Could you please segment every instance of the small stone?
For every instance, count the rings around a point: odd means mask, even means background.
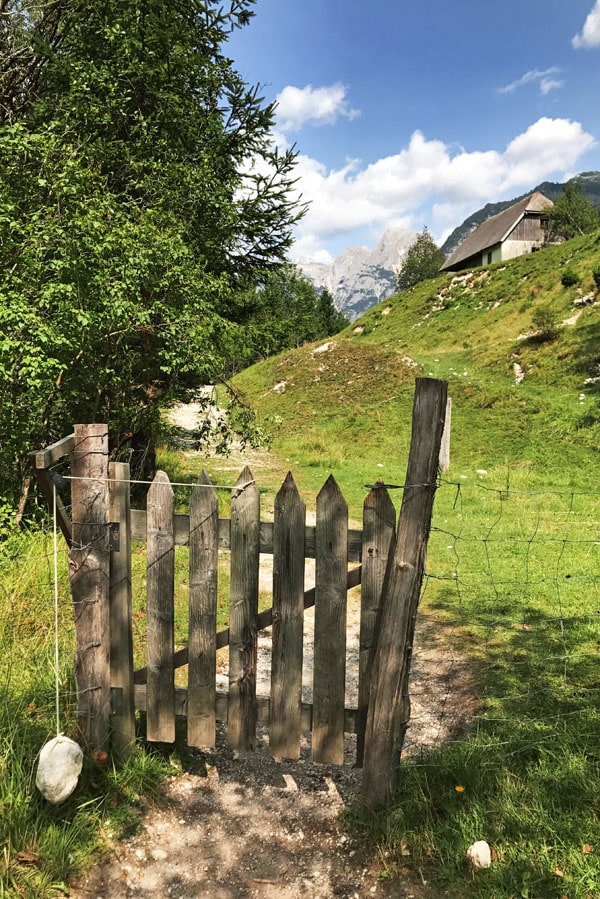
[[[156,861],[162,861],[167,860],[168,854],[165,850],[159,849],[153,849],[150,853],[151,857]]]
[[[491,866],[491,849],[488,843],[483,840],[478,840],[467,849],[466,857],[475,868],[487,868]]]
[[[40,751],[36,779],[36,785],[44,797],[53,804],[61,804],[72,794],[77,784],[83,763],[83,752],[77,743],[61,734],[45,744]]]

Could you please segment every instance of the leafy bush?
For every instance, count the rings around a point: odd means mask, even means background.
[[[575,271],[570,268],[566,268],[562,274],[561,279],[561,283],[564,287],[568,287],[573,286],[579,283],[579,277]]]
[[[596,288],[597,291],[600,291],[600,263],[592,271],[592,273]]]
[[[550,340],[555,339],[558,335],[558,321],[555,313],[549,306],[540,306],[534,310],[532,318],[533,324],[538,333],[538,337],[543,340]]]

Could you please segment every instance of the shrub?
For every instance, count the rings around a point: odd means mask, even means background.
[[[595,266],[592,272],[593,277],[597,291],[600,291],[600,264]]]
[[[570,268],[566,268],[563,273],[561,277],[561,282],[564,287],[568,287],[573,286],[579,283],[579,277],[574,270]]]
[[[549,306],[542,306],[535,309],[532,316],[533,324],[538,332],[538,338],[544,340],[550,340],[555,339],[558,335],[558,321],[555,313]]]

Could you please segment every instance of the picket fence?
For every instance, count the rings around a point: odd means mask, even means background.
[[[226,720],[228,744],[235,750],[252,750],[258,724],[268,725],[270,751],[277,758],[299,758],[302,735],[310,732],[312,760],[336,765],[344,763],[344,733],[357,733],[357,765],[364,764],[363,791],[366,806],[381,807],[387,802],[397,782],[400,753],[410,715],[408,684],[412,644],[432,513],[447,404],[447,383],[417,378],[409,456],[397,534],[395,510],[385,485],[374,485],[364,500],[362,531],[348,528],[348,506],[333,476],[329,477],[316,498],[316,525],[306,525],[306,508],[289,473],[276,496],[273,521],[261,521],[259,489],[249,468],[244,468],[232,490],[230,519],[219,518],[216,492],[205,472],[190,488],[189,515],[175,514],[173,488],[165,472],[158,472],[148,490],[145,510],[132,509],[129,464],[109,461],[107,425],[76,425],[73,434],[31,455],[34,471],[69,546],[70,583],[75,617],[77,710],[81,742],[90,750],[110,748],[116,758],[126,757],[136,742],[136,711],[145,710],[147,741],[174,742],[176,716],[187,717],[187,743],[195,747],[213,747],[217,720]],[[134,672],[131,562],[132,544],[146,542],[146,666]],[[358,707],[345,708],[347,591],[361,584]],[[175,651],[174,568],[177,545],[189,546],[189,600],[188,645]],[[303,611],[314,605],[313,703],[302,703]],[[269,626],[272,632],[272,664],[269,696],[256,696],[257,632]],[[230,552],[229,628],[216,632],[219,553]],[[273,556],[272,606],[258,612],[260,554]],[[55,466],[67,457],[70,464],[70,508],[63,503],[53,484]],[[216,683],[216,650],[229,646],[228,692],[219,693]],[[304,590],[305,559],[315,559],[315,587]],[[176,686],[175,671],[188,666],[187,688]]]

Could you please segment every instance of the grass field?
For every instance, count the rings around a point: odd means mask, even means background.
[[[600,895],[600,468],[600,311],[591,272],[600,259],[600,238],[597,234],[465,276],[436,279],[377,306],[326,346],[303,347],[243,372],[235,382],[271,430],[273,451],[279,460],[286,458],[308,501],[331,470],[358,518],[366,484],[381,476],[389,483],[402,484],[406,467],[414,376],[446,378],[453,403],[450,471],[442,478],[436,499],[421,611],[431,623],[436,639],[453,648],[476,676],[478,712],[462,739],[404,763],[400,792],[392,810],[374,821],[357,812],[353,822],[380,851],[383,878],[407,866],[419,870],[426,881],[457,896],[589,899]],[[491,843],[496,857],[490,869],[472,872],[465,863],[466,847],[479,838]],[[567,265],[578,273],[579,283],[565,289],[560,274]],[[552,324],[551,334],[538,333],[539,309]]]

